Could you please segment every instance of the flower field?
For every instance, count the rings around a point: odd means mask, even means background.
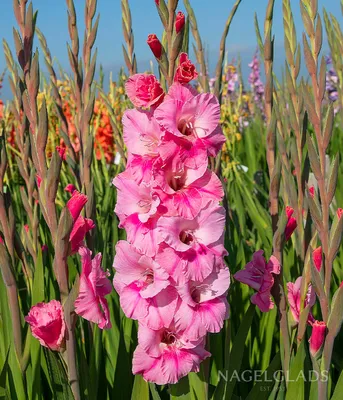
[[[193,7],[196,0],[154,0],[145,6],[158,14],[164,34],[150,33],[145,42],[154,63],[154,71],[140,70],[134,45],[135,22],[130,14],[134,1],[121,0],[123,43],[123,67],[117,76],[105,76],[96,52],[99,20],[97,0],[84,0],[85,31],[80,30],[74,0],[66,0],[65,22],[68,26],[68,72],[61,69],[50,52],[48,39],[41,30],[34,0],[13,0],[15,21],[13,48],[3,39],[6,64],[0,77],[0,100],[2,85],[7,79],[12,92],[12,99],[0,102],[0,399],[52,399],[215,400],[245,399],[252,400],[340,400],[343,395],[343,256],[342,249],[343,219],[343,33],[338,16],[319,10],[317,0],[281,1],[284,33],[282,54],[277,54],[273,29],[275,0],[269,0],[262,23],[255,17],[256,51],[252,53],[247,80],[242,73],[242,61],[227,55],[226,41],[243,0],[228,1],[227,18],[213,72],[207,63],[202,37]],[[293,12],[300,9],[303,26],[295,26]],[[285,58],[281,75],[275,68],[276,57]]]

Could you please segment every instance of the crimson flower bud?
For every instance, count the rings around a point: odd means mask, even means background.
[[[326,333],[326,323],[323,321],[317,321],[317,320],[313,323],[312,328],[312,334],[309,341],[310,345],[310,352],[313,357],[315,357],[319,355],[321,349],[325,339]]]
[[[184,27],[185,23],[185,16],[180,10],[177,14],[175,22],[175,29],[177,35]]]
[[[315,194],[315,190],[314,186],[311,186],[309,189],[309,193],[312,199],[313,197],[314,199]]]
[[[337,215],[340,220],[343,214],[343,209],[342,208],[338,208],[337,211]]]
[[[151,34],[149,35],[148,36],[147,43],[149,46],[152,52],[157,59],[160,59],[162,54],[162,45],[161,43],[155,34]]]

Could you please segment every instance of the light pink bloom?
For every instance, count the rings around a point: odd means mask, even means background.
[[[164,96],[164,92],[159,82],[154,75],[150,74],[141,74],[136,74],[130,77],[125,84],[125,89],[128,96],[132,103],[137,107],[146,107],[146,108],[160,104]]]
[[[220,107],[218,101],[214,95],[207,93],[194,95],[194,92],[188,87],[184,86],[179,83],[174,83],[170,88],[168,94],[163,102],[155,111],[155,116],[160,125],[168,132],[177,137],[186,140],[196,147],[200,147],[210,155],[215,156],[220,149],[221,145],[225,142],[225,138],[222,132],[219,124],[220,116]]]
[[[287,288],[288,292],[287,297],[292,315],[293,315],[294,321],[298,323],[300,315],[301,289],[302,277],[298,277],[294,284],[291,282],[287,283]],[[316,300],[315,290],[314,292],[312,285],[309,285],[307,293],[304,302],[304,308],[308,305],[313,306]],[[309,313],[308,320],[310,324],[314,321],[314,319],[311,313]]]
[[[220,181],[216,174],[207,169],[207,163],[202,167],[196,170],[187,168],[180,158],[176,157],[157,173],[153,185],[159,194],[160,198],[163,199],[163,205],[167,207],[167,216],[179,216],[186,219],[192,219],[196,217],[200,210],[207,204],[209,200],[213,200],[220,201],[223,196],[223,189]]]
[[[152,330],[140,324],[139,326],[138,337],[139,344],[134,353],[132,364],[133,362],[132,372],[135,374],[141,374],[146,381],[153,382],[160,385],[177,383],[179,379],[185,376],[190,372],[198,372],[200,363],[211,355],[204,348],[204,341],[200,340],[195,342],[190,342],[183,332],[175,328],[173,324],[169,327],[158,330]]]
[[[62,306],[60,302],[52,299],[49,303],[39,303],[31,308],[29,314],[25,317],[25,321],[30,324],[32,335],[39,340],[41,345],[56,351],[60,350],[64,343],[65,325]]]
[[[314,250],[312,254],[313,260],[313,262],[317,270],[320,272],[322,265],[322,247],[320,246]]]
[[[168,272],[172,272],[176,263],[179,265],[186,279],[200,281],[206,278],[213,270],[216,257],[221,257],[227,254],[223,245],[223,235],[225,223],[225,212],[224,208],[210,201],[199,213],[193,220],[187,220],[180,217],[161,217],[158,221],[159,243],[164,243],[174,250],[165,252],[166,246],[162,246],[162,250],[157,258]]]
[[[111,293],[112,289],[111,283],[108,279],[109,273],[102,270],[101,265],[101,253],[96,255],[92,261],[91,257],[92,253],[88,248],[83,247],[78,250],[81,257],[82,269],[80,280],[79,293],[75,303],[75,312],[82,317],[87,320],[97,324],[100,329],[110,329],[111,325],[108,304],[105,296]]]
[[[263,256],[263,250],[259,250],[253,254],[253,260],[248,263],[243,270],[237,272],[234,276],[235,279],[249,286],[258,292],[251,297],[251,302],[259,307],[262,312],[267,312],[275,306],[271,299],[271,289],[274,283],[274,278],[272,274],[280,274],[280,264],[276,257],[272,256],[267,264]]]
[[[118,241],[116,248],[116,254],[113,266],[116,271],[113,284],[120,297],[120,304],[126,316],[139,321],[145,324],[152,329],[159,329],[169,326],[173,318],[177,303],[177,293],[175,289],[171,287],[168,274],[151,258],[139,253],[132,245],[125,241]]]
[[[323,321],[319,321],[315,320],[312,326],[312,332],[311,336],[309,340],[310,346],[310,352],[312,356],[313,357],[317,357],[320,353],[322,346],[323,346],[327,330],[326,323]]]
[[[157,213],[157,209],[160,204],[160,200],[157,194],[148,185],[143,182],[140,184],[133,180],[129,169],[114,177],[113,183],[117,189],[117,201],[115,209],[116,214],[118,215],[122,224],[124,223],[127,217],[132,215],[137,214],[139,221],[144,223],[146,222]]]
[[[218,333],[223,327],[224,320],[228,318],[229,307],[226,298],[227,291],[230,284],[230,274],[228,268],[225,267],[213,272],[204,280],[200,282],[194,281],[189,281],[185,284],[177,287],[181,300],[175,315],[175,325],[191,340],[196,340],[204,336],[207,332]]]

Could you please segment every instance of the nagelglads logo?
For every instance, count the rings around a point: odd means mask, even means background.
[[[283,370],[278,370],[274,372],[272,376],[268,376],[267,371],[255,370],[246,370],[239,372],[235,370],[229,377],[229,371],[219,371],[220,379],[224,379],[227,383],[235,380],[238,382],[280,382],[284,381],[289,382],[296,382],[300,381],[309,382],[314,382],[319,381],[326,382],[328,381],[329,371],[324,371],[319,372],[312,370],[304,371],[300,371],[297,376],[290,377],[289,373],[284,374]]]

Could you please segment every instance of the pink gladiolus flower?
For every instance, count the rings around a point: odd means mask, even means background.
[[[160,385],[177,383],[179,379],[185,376],[190,372],[199,372],[199,363],[211,355],[204,348],[204,341],[200,340],[192,343],[185,334],[176,328],[173,324],[169,327],[158,330],[152,330],[140,324],[138,334],[139,344],[134,353],[132,370],[134,374],[141,374],[146,381],[154,382]]]
[[[342,208],[338,208],[336,212],[339,219],[341,219],[341,218],[343,214],[343,209]]]
[[[274,283],[274,278],[272,274],[280,274],[280,264],[276,257],[271,256],[268,263],[265,260],[263,256],[263,250],[259,250],[253,254],[253,260],[246,265],[244,269],[238,272],[234,275],[235,279],[249,286],[257,291],[251,298],[251,302],[259,307],[262,312],[267,312],[275,306],[271,299],[271,289]]]
[[[290,307],[291,312],[293,316],[295,322],[298,323],[299,321],[300,312],[301,292],[300,293],[301,287],[302,277],[298,277],[295,283],[289,282],[287,285],[288,294],[287,296]],[[304,302],[304,306],[305,308],[308,304],[311,308],[313,306],[316,300],[316,296],[314,291],[312,285],[309,285],[307,293]],[[309,313],[308,321],[311,325],[314,319],[311,313]]]
[[[294,209],[289,206],[286,207],[286,212],[288,220],[285,230],[285,240],[288,241],[293,233],[297,226],[297,222],[295,218],[293,217],[292,216],[294,212]]]
[[[156,106],[162,102],[164,96],[164,92],[159,82],[154,75],[150,74],[144,74],[136,74],[130,77],[125,84],[125,89],[128,96],[132,103],[137,107],[144,107],[148,108],[152,106]]]
[[[161,263],[166,270],[172,271],[175,264],[178,264],[186,278],[191,280],[200,281],[206,278],[213,270],[216,257],[222,257],[227,254],[223,245],[223,235],[225,223],[225,212],[224,208],[211,202],[209,202],[205,208],[201,210],[197,217],[192,220],[187,220],[180,217],[161,217],[158,222],[159,243],[166,243],[162,251],[159,256]],[[166,250],[169,246],[173,251]],[[177,275],[174,279],[178,279]]]
[[[182,84],[186,84],[190,82],[192,80],[196,78],[197,78],[198,74],[195,68],[195,66],[189,59],[187,53],[181,53],[179,59],[179,65],[177,69],[175,74],[174,81]],[[184,26],[184,21],[183,24]]]
[[[313,325],[312,326],[312,332],[311,336],[309,340],[310,348],[310,352],[312,356],[313,357],[317,357],[320,353],[322,346],[323,346],[327,330],[326,323],[323,321],[314,321]]]
[[[218,101],[215,96],[209,93],[199,94],[195,95],[191,88],[185,87],[178,83],[174,83],[170,88],[168,94],[165,98],[164,102],[157,108],[154,115],[162,127],[178,139],[179,145],[183,147],[183,142],[191,144],[192,146],[201,148],[210,155],[215,156],[220,149],[225,140],[219,124],[220,116],[220,107]]]
[[[124,241],[119,241],[116,247],[116,254],[113,265],[116,272],[113,284],[120,297],[120,304],[126,316],[140,321],[152,329],[159,329],[169,326],[173,318],[177,304],[177,293],[175,289],[170,286],[169,275],[151,258],[141,254],[131,245]]]
[[[322,247],[320,246],[314,250],[312,254],[313,260],[313,262],[317,270],[320,272],[322,265]]]
[[[211,273],[203,282],[189,281],[185,284],[178,287],[177,289],[182,300],[175,315],[175,325],[187,335],[190,340],[196,340],[206,335],[206,332],[217,333],[222,329],[224,320],[228,318],[229,307],[226,298],[226,294],[230,284],[230,274],[228,268],[222,268],[217,271]]]
[[[38,339],[41,345],[56,351],[60,350],[63,345],[65,332],[65,325],[62,306],[60,302],[52,299],[49,303],[39,303],[31,308],[29,314],[25,317],[25,321],[30,324],[32,335]]]
[[[97,254],[92,261],[91,257],[92,253],[89,249],[83,247],[78,250],[81,257],[82,269],[80,280],[79,294],[75,302],[75,312],[82,317],[87,320],[97,324],[100,329],[111,329],[110,315],[107,301],[105,296],[111,293],[112,289],[111,283],[108,279],[109,273],[102,270],[101,265],[101,253]]]
[[[214,173],[207,169],[207,164],[196,170],[188,168],[181,162],[178,162],[178,158],[175,158],[156,174],[155,182],[153,184],[160,196],[163,200],[163,204],[167,207],[169,216],[178,216],[188,219],[192,219],[196,217],[202,207],[206,205],[210,199],[220,201],[223,196],[223,189],[220,180]]]

